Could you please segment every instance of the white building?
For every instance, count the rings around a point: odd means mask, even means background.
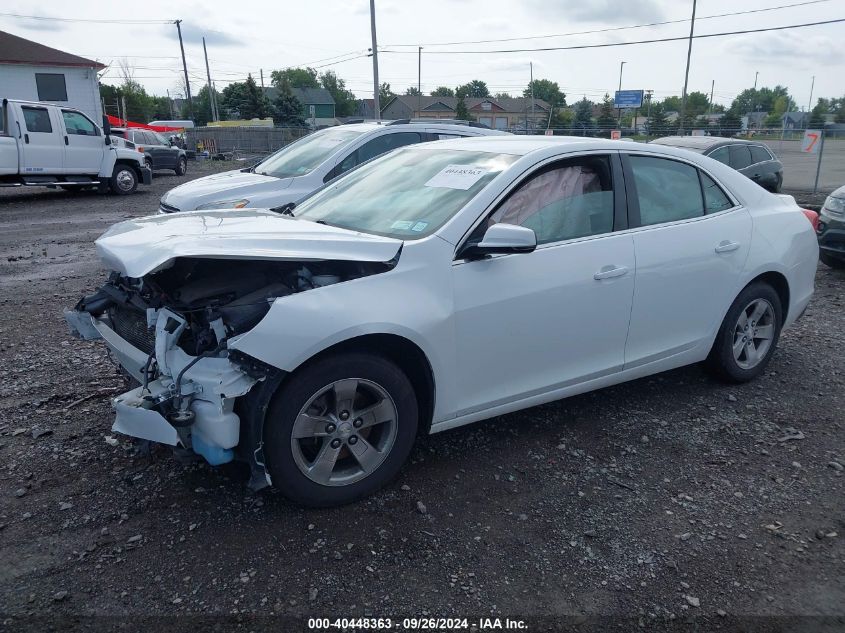
[[[106,67],[98,62],[71,54],[4,32],[0,31],[0,99],[5,98],[47,102],[77,108],[98,123],[102,120],[102,112],[97,72]]]

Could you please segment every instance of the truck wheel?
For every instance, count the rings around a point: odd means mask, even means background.
[[[114,169],[113,174],[109,182],[109,186],[112,192],[118,195],[127,195],[132,193],[137,189],[138,183],[138,174],[131,166],[124,164],[117,164]]]
[[[187,170],[187,159],[184,157],[180,157],[177,165],[174,171],[175,171],[176,175],[181,176],[185,175]]]

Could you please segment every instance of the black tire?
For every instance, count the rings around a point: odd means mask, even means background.
[[[118,195],[128,195],[135,192],[137,188],[139,179],[138,173],[131,165],[119,163],[115,165],[112,177],[109,179],[109,187],[114,194]]]
[[[418,424],[417,400],[412,384],[402,370],[392,362],[379,356],[361,353],[347,353],[324,358],[309,364],[297,371],[284,382],[271,399],[266,414],[263,433],[265,461],[273,483],[286,497],[299,504],[314,507],[329,507],[350,503],[372,494],[394,478],[409,455],[416,437]],[[395,436],[384,460],[369,474],[362,479],[345,485],[324,485],[310,479],[297,465],[292,446],[292,434],[295,421],[300,412],[313,396],[332,383],[351,378],[368,381],[378,385],[388,393],[396,411]]]
[[[745,288],[734,301],[723,320],[705,365],[712,374],[725,381],[735,383],[747,382],[757,377],[765,370],[776,348],[782,326],[783,314],[781,302],[778,293],[766,282],[754,282]],[[763,356],[751,368],[743,368],[735,357],[733,351],[735,331],[742,311],[750,304],[760,298],[769,303],[773,311],[773,332],[770,345]]]
[[[845,259],[842,259],[828,255],[822,251],[820,254],[820,261],[831,268],[840,270],[845,268]]]
[[[154,173],[153,164],[151,159],[145,159],[144,162],[146,167],[150,170],[152,176]]]
[[[180,157],[178,161],[177,166],[174,170],[177,176],[182,176],[186,174],[187,170],[187,161],[186,157]]]

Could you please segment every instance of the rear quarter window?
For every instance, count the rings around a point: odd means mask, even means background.
[[[751,146],[750,148],[752,164],[772,160],[772,156],[768,150],[768,149],[762,146]]]

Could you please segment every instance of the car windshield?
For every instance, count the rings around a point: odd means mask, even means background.
[[[313,133],[283,148],[263,161],[254,169],[255,173],[281,178],[301,176],[309,173],[344,145],[361,136],[366,132],[358,129],[331,128]]]
[[[498,174],[516,160],[518,156],[486,152],[432,149],[415,147],[397,150],[373,161],[341,178],[302,203],[295,211],[296,217],[353,230],[403,239],[417,239],[433,233],[475,196]]]

